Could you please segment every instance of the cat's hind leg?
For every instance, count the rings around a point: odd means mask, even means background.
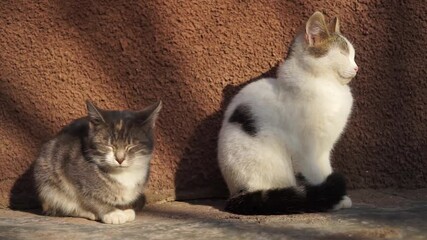
[[[314,149],[307,147],[301,151],[294,160],[297,167],[297,171],[301,172],[304,177],[310,185],[318,185],[325,181],[328,176],[332,173],[332,168],[330,162],[330,156],[329,152],[326,152],[317,157],[318,153],[314,151]]]
[[[329,151],[325,153],[321,155],[321,156],[318,160],[319,171],[319,175],[322,177],[329,176],[332,172],[332,168],[330,162],[330,153]],[[352,201],[348,195],[344,195],[342,199],[334,208],[335,210],[347,208],[351,208],[352,205]]]
[[[238,128],[231,126],[226,134],[222,135],[219,144],[218,154],[220,167],[224,178],[225,179],[231,195],[239,194],[241,191],[250,192],[261,190],[273,189],[291,187],[296,185],[296,181],[291,161],[285,148],[280,144],[280,140],[273,134],[269,134],[265,133],[261,136],[253,137],[243,132]]]
[[[43,202],[42,207],[43,211],[46,215],[62,217],[76,217],[83,218],[94,221],[98,219],[94,213],[84,210],[76,206],[74,210],[73,211],[65,212],[61,209],[56,207],[52,207],[48,204]]]
[[[315,150],[315,147],[308,147],[299,155],[298,162],[298,169],[302,174],[308,186],[308,189],[312,189],[312,198],[311,202],[314,203],[310,207],[315,210],[338,210],[344,208],[350,208],[352,204],[351,199],[346,194],[345,178],[340,174],[333,172],[330,162],[330,155],[328,150],[319,155]],[[323,207],[319,208],[320,204]]]
[[[42,203],[42,207],[43,211],[46,215],[57,216],[79,217],[84,218],[91,220],[98,220],[95,214],[89,211],[83,209],[75,198],[58,190],[54,187],[44,186],[40,192],[40,199]]]

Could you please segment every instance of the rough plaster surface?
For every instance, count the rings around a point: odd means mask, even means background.
[[[338,1],[332,0],[320,2],[298,1],[199,1],[154,1],[4,1],[0,3],[0,206],[14,205],[29,206],[33,205],[30,163],[35,159],[39,147],[71,120],[85,114],[84,100],[90,98],[101,107],[113,109],[139,109],[159,99],[164,101],[157,132],[158,143],[149,185],[149,197],[159,200],[176,196],[180,199],[219,196],[227,194],[216,163],[216,139],[224,106],[243,83],[263,75],[274,76],[274,67],[283,59],[296,30],[316,10],[321,10],[328,16],[340,15],[344,34],[355,44],[360,72],[351,84],[355,99],[354,111],[347,130],[334,152],[334,167],[347,175],[350,188],[378,187],[405,187],[414,188],[427,186],[427,80],[427,52],[427,4],[417,0],[401,1],[378,0]]]

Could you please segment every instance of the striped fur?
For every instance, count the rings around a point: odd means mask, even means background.
[[[140,112],[120,111],[107,111],[96,108],[92,103],[87,102],[88,116],[74,121],[61,130],[55,137],[43,146],[38,157],[35,162],[34,175],[39,197],[44,211],[47,215],[81,217],[93,220],[100,220],[106,223],[118,224],[133,220],[136,214],[130,206],[141,197],[148,178],[150,162],[154,146],[153,129],[155,120],[161,107],[160,102],[151,106]]]

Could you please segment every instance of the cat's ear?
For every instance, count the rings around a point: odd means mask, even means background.
[[[309,46],[314,46],[316,45],[324,39],[328,37],[329,37],[329,33],[328,28],[325,21],[324,15],[320,12],[316,11],[309,19],[306,24],[306,33],[305,38]]]
[[[329,32],[332,33],[340,33],[340,22],[338,18],[339,17],[334,17],[330,22],[328,26]]]
[[[148,124],[152,127],[156,126],[155,125],[156,120],[162,107],[162,101],[160,100],[155,103],[147,107],[141,111],[137,113],[137,121],[142,124],[144,125]]]
[[[88,116],[92,125],[98,125],[102,123],[105,123],[105,121],[101,113],[101,112],[91,101],[87,100],[86,99],[86,103],[88,114]]]

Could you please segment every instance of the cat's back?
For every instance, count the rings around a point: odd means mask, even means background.
[[[83,117],[73,121],[61,129],[59,133],[55,136],[58,137],[65,136],[70,137],[81,138],[87,136],[89,128],[89,121],[87,117]]]
[[[84,118],[80,118],[73,121],[60,130],[54,137],[43,145],[36,161],[36,171],[39,170],[41,171],[53,168],[59,168],[63,166],[66,161],[80,157],[82,154],[82,145],[84,140],[88,134],[89,124],[88,120],[85,116]]]
[[[275,105],[279,96],[279,91],[276,78],[263,78],[258,80],[247,85],[238,92],[232,100],[226,111],[225,116],[225,120],[229,118],[236,108],[243,105],[248,107],[254,112],[259,112],[257,115],[263,115],[261,112],[265,111],[270,110],[272,105]]]

